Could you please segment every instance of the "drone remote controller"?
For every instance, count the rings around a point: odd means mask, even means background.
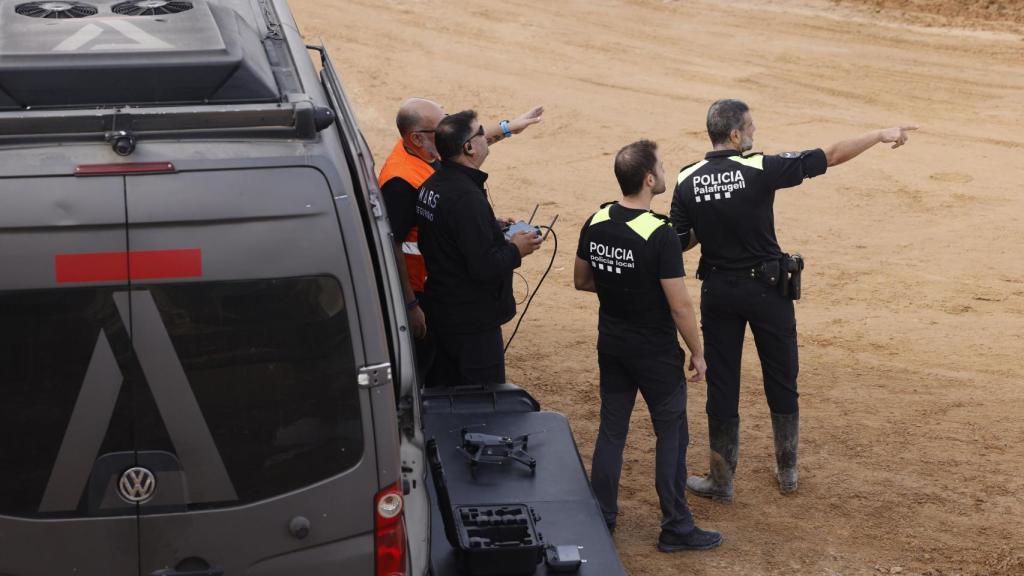
[[[525,222],[521,220],[505,227],[503,229],[505,239],[510,241],[512,236],[520,232],[534,233],[537,237],[541,235],[541,227],[532,225],[532,221],[536,214],[540,204],[536,204],[529,220]],[[542,241],[546,239],[558,218],[558,214],[556,214],[550,224],[547,226],[542,238]]]
[[[540,228],[532,225],[530,223],[523,221],[519,221],[503,229],[506,240],[511,240],[512,236],[520,232],[525,232],[532,233],[538,237],[541,233]]]

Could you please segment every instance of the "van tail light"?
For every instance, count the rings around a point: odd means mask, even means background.
[[[382,489],[375,497],[375,548],[376,576],[406,576],[406,537],[404,521],[404,503],[401,488],[399,482]]]

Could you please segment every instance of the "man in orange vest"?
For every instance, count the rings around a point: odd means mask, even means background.
[[[419,251],[415,209],[418,191],[423,182],[433,174],[440,160],[434,142],[434,132],[440,122],[446,115],[443,108],[435,102],[420,98],[411,98],[402,104],[396,117],[396,124],[401,137],[384,163],[378,180],[395,238],[395,248],[403,285],[411,330],[416,339],[423,341],[428,333],[425,319],[419,300],[424,288],[426,273],[423,258]],[[537,107],[512,120],[504,120],[494,125],[485,127],[485,134],[489,145],[521,132],[529,126],[541,121],[544,107]],[[420,355],[425,355],[421,348]]]

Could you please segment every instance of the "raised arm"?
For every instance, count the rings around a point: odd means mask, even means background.
[[[537,106],[529,111],[509,121],[509,131],[513,134],[519,134],[531,125],[541,122],[544,110],[543,106]],[[485,127],[485,136],[489,144],[496,143],[506,138],[499,122]]]
[[[824,148],[828,166],[832,167],[849,161],[875,145],[879,143],[892,143],[894,149],[906,143],[909,137],[908,132],[919,129],[916,125],[895,126],[887,129],[871,131],[860,136],[841,141]]]

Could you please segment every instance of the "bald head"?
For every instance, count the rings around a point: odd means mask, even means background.
[[[443,108],[438,104],[430,100],[419,98],[411,98],[402,103],[396,117],[396,125],[402,137],[406,137],[412,132],[421,130],[426,131],[433,131],[444,117]]]

